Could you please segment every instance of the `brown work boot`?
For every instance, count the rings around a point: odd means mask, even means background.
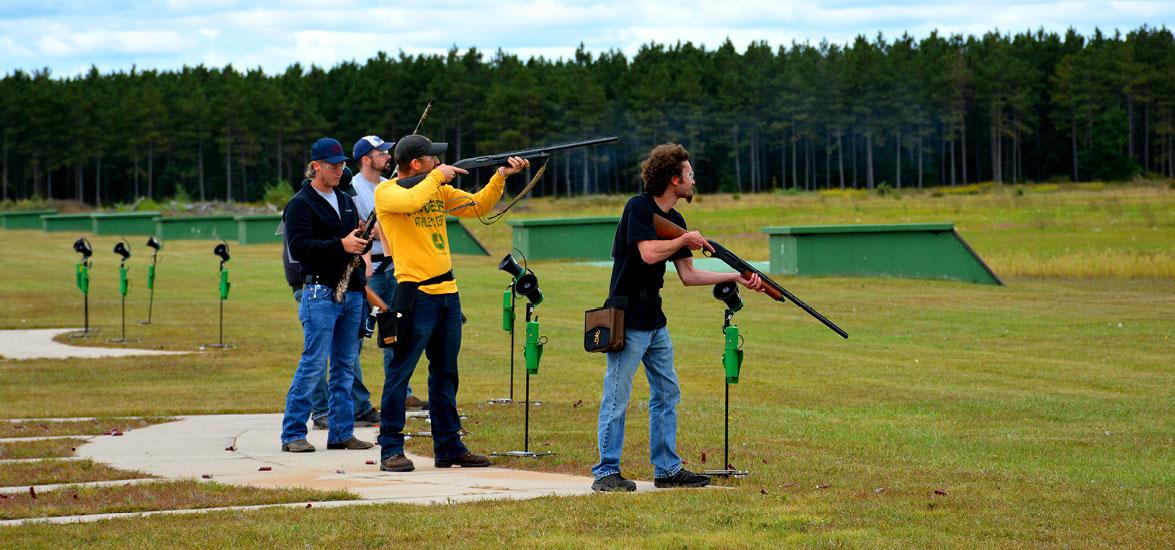
[[[434,459],[434,465],[438,468],[448,468],[453,466],[466,467],[487,467],[492,465],[491,461],[487,456],[474,454],[470,452],[466,452],[465,454],[455,459]]]
[[[412,461],[402,454],[400,454],[381,461],[380,468],[381,471],[399,472],[409,472],[414,470],[414,465]]]
[[[405,405],[405,410],[429,410],[429,402],[422,400],[414,395],[411,395],[406,398]]]
[[[327,448],[331,450],[338,450],[342,449],[349,450],[363,450],[372,448],[374,445],[373,443],[360,440],[353,436],[352,437],[344,441],[336,443],[328,443]]]
[[[289,452],[300,453],[307,452],[315,452],[316,448],[305,439],[299,439],[288,442],[282,445],[282,452]]]

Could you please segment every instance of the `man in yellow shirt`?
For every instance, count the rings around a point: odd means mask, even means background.
[[[445,219],[449,211],[458,216],[470,217],[489,213],[502,195],[506,178],[527,168],[530,161],[516,157],[509,158],[509,166],[500,167],[482,190],[475,194],[447,185],[458,174],[468,174],[464,169],[442,164],[439,158],[447,149],[447,143],[434,143],[423,136],[416,134],[403,137],[395,147],[397,177],[379,184],[375,192],[375,206],[386,254],[390,249],[397,286],[391,310],[402,314],[393,360],[385,366],[385,380],[382,397],[379,443],[381,447],[381,471],[411,472],[415,465],[404,455],[405,395],[408,382],[422,353],[428,357],[430,417],[436,468],[490,466],[488,457],[471,453],[460,440],[461,425],[456,406],[458,382],[458,354],[461,342],[462,316],[457,286],[452,273],[452,263]],[[420,182],[408,188],[399,185],[398,180],[428,174]]]

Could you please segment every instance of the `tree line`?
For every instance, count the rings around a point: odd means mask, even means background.
[[[427,100],[437,101],[422,133],[450,143],[448,160],[603,135],[619,135],[620,144],[555,154],[536,195],[566,195],[637,190],[640,160],[653,144],[678,141],[691,151],[700,188],[707,191],[937,186],[989,181],[1005,183],[1127,179],[1144,171],[1175,178],[1175,41],[1169,29],[1142,27],[1123,35],[1033,32],[976,36],[931,34],[923,39],[860,36],[850,44],[793,44],[787,48],[756,41],[740,52],[729,40],[713,50],[687,43],[643,45],[631,59],[617,50],[591,54],[581,45],[571,59],[521,58],[510,53],[452,49],[443,55],[380,54],[362,63],[344,62],[328,69],[294,64],[281,73],[198,66],[175,71],[131,70],[56,78],[48,70],[16,71],[0,79],[0,199],[45,198],[72,199],[98,205],[180,195],[199,200],[254,201],[272,185],[298,186],[313,141],[324,134],[340,139],[348,149],[358,137],[374,133],[391,140],[412,131]]]

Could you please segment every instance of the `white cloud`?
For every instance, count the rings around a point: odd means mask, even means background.
[[[499,48],[522,57],[569,58],[581,42],[593,53],[617,48],[630,55],[650,41],[670,44],[685,40],[714,49],[728,37],[741,49],[750,41],[767,40],[773,47],[798,42],[850,42],[858,35],[896,37],[907,31],[917,39],[936,29],[943,34],[980,34],[997,29],[1004,33],[1038,29],[1063,32],[1070,26],[1089,34],[1094,28],[1130,30],[1145,24],[1155,27],[1175,24],[1175,2],[1129,0],[1064,0],[1059,2],[999,0],[978,0],[965,4],[947,4],[930,0],[878,0],[775,1],[687,0],[672,3],[647,0],[528,0],[521,2],[435,0],[428,4],[375,3],[368,0],[340,0],[327,5],[318,0],[131,0],[123,2],[92,0],[81,8],[42,3],[36,10],[0,10],[0,74],[48,66],[59,76],[93,64],[105,70],[131,67],[172,69],[200,63],[262,68],[275,73],[296,62],[329,66],[348,60],[362,61],[382,50],[392,54],[442,53],[452,47],[475,47],[490,55]]]

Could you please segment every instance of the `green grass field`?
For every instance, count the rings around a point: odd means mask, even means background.
[[[765,225],[950,221],[1008,285],[997,287],[941,281],[876,278],[778,278],[779,282],[849,331],[844,341],[795,307],[752,295],[736,319],[746,338],[742,383],[732,387],[732,463],[753,472],[747,479],[721,482],[727,489],[421,507],[396,505],[320,510],[272,510],[62,526],[35,525],[0,529],[2,546],[191,546],[296,545],[366,547],[461,541],[473,546],[756,547],[771,545],[842,547],[1166,546],[1175,520],[1175,381],[1171,339],[1175,326],[1175,195],[1168,184],[983,188],[877,196],[849,193],[708,196],[680,208],[690,224],[748,259],[766,260]],[[282,278],[277,245],[232,246],[232,295],[226,305],[225,339],[236,348],[168,358],[0,361],[0,417],[93,416],[161,416],[199,413],[280,411],[301,344],[295,305]],[[604,300],[609,269],[568,263],[535,262],[546,300],[538,310],[548,343],[539,376],[533,379],[532,446],[559,453],[541,461],[507,461],[514,467],[587,474],[596,457],[595,428],[604,358],[581,351],[582,312]],[[510,242],[507,225],[484,226],[466,223],[494,256],[456,258],[456,269],[466,315],[460,396],[473,451],[507,450],[521,446],[522,408],[483,404],[507,393],[507,338],[500,328],[499,305],[506,277],[494,268]],[[682,385],[678,450],[693,469],[720,467],[722,435],[721,307],[705,288],[684,288],[670,276],[664,296]],[[162,250],[153,324],[144,328],[147,250],[135,239],[127,333],[143,347],[189,351],[216,341],[217,265],[210,241],[171,241]],[[73,281],[73,234],[0,232],[4,285],[0,290],[0,329],[81,326],[81,299]],[[90,311],[102,338],[118,335],[116,239],[92,237],[96,250]],[[630,405],[623,468],[628,477],[651,479],[647,447],[647,384],[639,373]],[[519,207],[518,218],[618,214],[624,196],[573,200],[531,200]],[[369,344],[362,354],[369,388],[382,387],[377,349]],[[412,384],[426,386],[423,367]]]

